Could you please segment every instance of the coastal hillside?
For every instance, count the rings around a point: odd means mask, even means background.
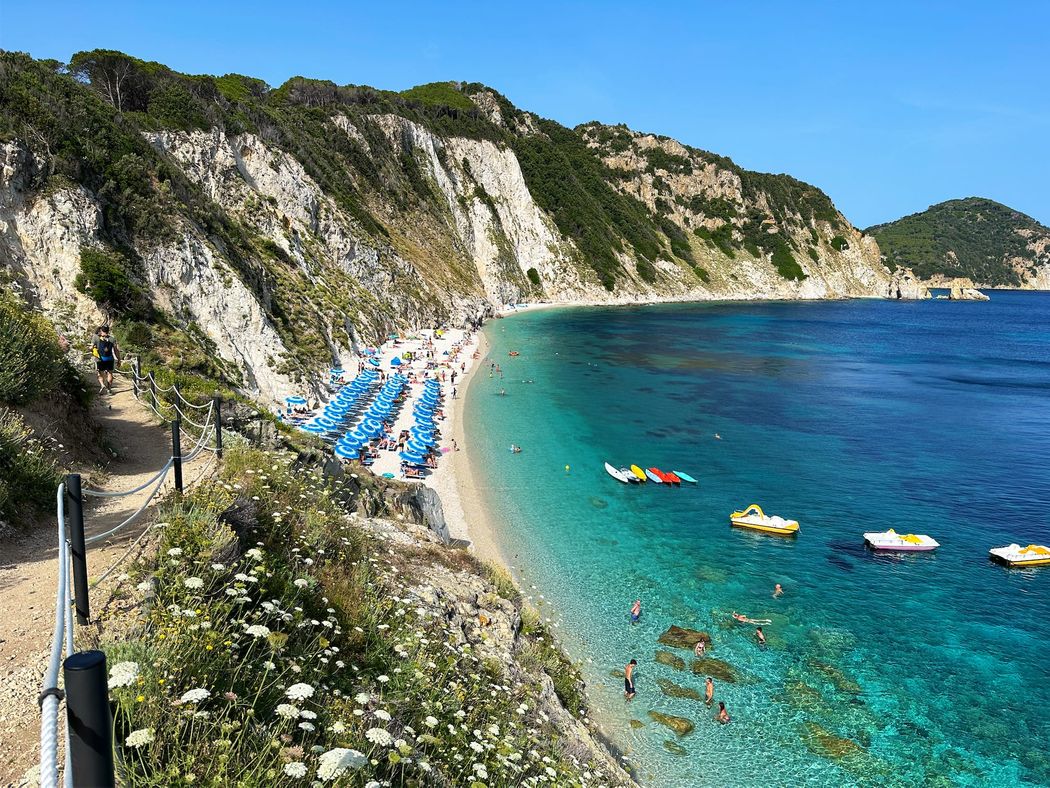
[[[941,203],[893,222],[870,227],[866,232],[876,238],[890,268],[909,267],[920,277],[937,283],[956,278],[967,278],[980,287],[997,287],[1050,289],[1050,229],[1025,214],[988,199],[971,197]]]
[[[787,176],[748,172],[727,159],[661,137],[593,123],[570,129],[515,107],[500,94],[478,83],[433,83],[399,93],[297,77],[276,88],[247,76],[188,75],[114,51],[77,52],[67,65],[10,52],[0,55],[0,262],[52,318],[71,317],[82,328],[108,318],[132,351],[165,344],[167,362],[229,381],[254,396],[276,399],[315,381],[318,373],[402,327],[468,320],[507,303],[526,301],[605,302],[722,298],[812,298],[889,295],[894,289],[875,242],[850,225],[821,190]]]

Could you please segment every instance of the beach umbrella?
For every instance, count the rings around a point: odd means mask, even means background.
[[[374,356],[368,359],[369,363],[375,366],[379,366],[380,363],[378,359],[377,360]]]
[[[402,363],[401,359],[399,357],[395,357],[391,360],[390,365],[393,367],[400,367]]]
[[[381,475],[385,478],[392,479],[394,479],[396,475],[390,472],[386,472]]]
[[[328,431],[325,427],[315,424],[305,424],[300,427],[301,430],[315,434],[322,434]]]
[[[285,398],[286,403],[291,404],[306,404],[307,401],[305,397],[299,396],[289,396]]]
[[[412,452],[417,454],[424,455],[428,452],[428,447],[410,440],[407,445],[407,449]]]
[[[410,464],[425,464],[425,459],[418,454],[409,452],[401,452],[399,457]]]

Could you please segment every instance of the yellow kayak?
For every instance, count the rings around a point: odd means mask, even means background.
[[[630,465],[630,471],[642,482],[646,482],[647,478],[644,471],[639,466],[635,465]]]
[[[788,520],[778,516],[767,516],[758,504],[752,504],[744,510],[734,512],[730,515],[731,525],[746,528],[766,533],[784,535],[796,535],[799,530],[799,523],[794,520]]]

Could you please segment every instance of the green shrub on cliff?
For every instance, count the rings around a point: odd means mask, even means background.
[[[56,487],[59,481],[58,469],[49,451],[34,437],[32,431],[16,413],[0,406],[0,520],[28,521],[36,514],[46,510],[54,504]]]
[[[772,257],[772,262],[777,271],[784,279],[801,281],[807,278],[807,276],[792,254],[791,250],[787,243],[782,240],[775,248]]]
[[[65,361],[57,334],[47,319],[33,312],[13,294],[0,292],[0,346],[6,348],[4,363],[0,364],[0,404],[22,405],[51,393],[68,380],[71,373]]]

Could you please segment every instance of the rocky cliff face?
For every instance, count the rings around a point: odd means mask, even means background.
[[[276,91],[245,77],[186,78],[159,65],[126,59],[141,72],[134,112],[112,107],[90,87],[25,56],[7,54],[0,75],[0,107],[7,132],[0,178],[0,263],[35,293],[41,307],[73,329],[122,315],[75,288],[83,248],[113,249],[123,254],[128,279],[145,292],[154,311],[202,344],[246,391],[273,400],[302,387],[330,364],[347,363],[352,351],[380,340],[387,332],[448,321],[457,323],[508,303],[539,300],[590,303],[729,298],[913,297],[912,290],[893,286],[874,240],[854,229],[819,190],[790,178],[747,172],[726,159],[656,136],[591,123],[572,131],[517,109],[485,86],[427,86],[422,103],[381,92],[294,79]],[[33,91],[60,97],[43,140],[24,95]],[[179,91],[181,106],[156,98]]]

